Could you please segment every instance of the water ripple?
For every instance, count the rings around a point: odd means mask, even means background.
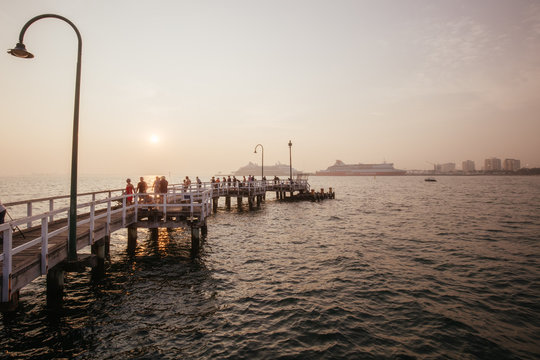
[[[277,203],[270,197],[259,211],[221,211],[209,220],[209,233],[199,259],[191,259],[189,231],[160,231],[156,239],[140,229],[137,249],[131,255],[126,251],[127,233],[121,230],[112,236],[111,259],[105,279],[94,280],[87,274],[68,274],[63,308],[53,312],[45,308],[45,279],[39,279],[21,292],[21,307],[15,315],[3,316],[0,335],[3,358],[150,359],[449,359],[535,359],[540,357],[540,181],[539,177],[447,177],[436,186],[428,186],[418,177],[402,177],[389,179],[313,178],[315,188],[332,186],[338,191],[336,200],[317,203]]]

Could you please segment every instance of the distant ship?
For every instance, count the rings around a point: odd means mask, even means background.
[[[285,176],[289,177],[290,173],[290,165],[278,163],[270,166],[264,166],[264,176],[267,177],[281,176]],[[237,171],[233,172],[233,175],[238,176],[247,176],[249,175],[260,176],[261,172],[261,167],[257,164],[250,162],[249,161],[248,165],[241,167]],[[293,168],[292,171],[293,176],[294,176],[300,173],[297,170]]]
[[[344,164],[341,160],[337,160],[334,165],[329,167],[325,170],[318,171],[314,174],[317,176],[388,176],[405,175],[406,171],[404,170],[394,169],[393,163],[372,164]]]

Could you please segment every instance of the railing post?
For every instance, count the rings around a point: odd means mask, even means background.
[[[94,242],[94,238],[95,218],[95,196],[93,196],[92,202],[90,208],[90,215],[89,234],[89,245],[92,245]]]
[[[31,217],[32,215],[32,203],[31,201],[27,203],[27,217]],[[30,229],[32,226],[32,221],[29,221],[27,224],[27,228]]]
[[[48,269],[48,224],[47,217],[43,217],[41,221],[41,274],[44,275],[47,273]]]
[[[3,265],[3,277],[2,298],[2,302],[9,302],[11,293],[11,283],[12,261],[12,235],[13,231],[10,226],[4,233],[3,244],[3,252],[4,256]]]
[[[106,235],[109,236],[110,236],[110,231],[111,213],[111,202],[110,191],[107,205],[107,214],[106,231]]]
[[[52,213],[54,209],[54,199],[50,199],[49,202],[49,210],[51,213],[51,215],[49,217],[49,221],[52,222],[53,222],[54,218],[54,215]]]
[[[163,214],[164,221],[167,221],[167,193],[164,193],[163,198]]]
[[[125,227],[126,223],[126,196],[124,195],[122,199],[122,227]]]
[[[134,194],[134,198],[135,212],[135,222],[137,222],[138,218],[138,206],[139,194]]]

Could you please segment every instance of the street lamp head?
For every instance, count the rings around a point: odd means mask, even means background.
[[[290,147],[292,147],[292,143],[290,139],[288,145]]]
[[[25,45],[21,43],[17,43],[16,47],[13,49],[8,50],[8,54],[9,53],[14,56],[21,58],[33,58],[34,56],[33,54],[27,51]]]
[[[257,153],[256,148],[254,152],[255,153]]]

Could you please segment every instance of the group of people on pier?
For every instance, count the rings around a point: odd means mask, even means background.
[[[231,179],[230,175],[228,177],[224,177],[220,180],[219,175],[218,177],[212,176],[211,181],[213,188],[226,188],[224,187],[233,188],[240,188],[249,186],[254,183],[256,179],[253,175],[243,176],[242,179],[238,179],[234,175]],[[265,176],[262,178],[263,182],[267,180]],[[279,182],[279,178],[275,177],[274,180],[277,178]]]
[[[151,188],[153,196],[149,193],[149,186],[142,176],[136,186],[132,183],[130,178],[126,179],[126,187],[124,193],[126,195],[141,194],[138,201],[146,203],[162,203],[164,198],[163,194],[167,193],[169,184],[165,176],[156,176]],[[242,188],[252,186],[256,179],[254,175],[243,176],[242,179],[230,175],[226,177],[212,176],[210,181],[213,188]],[[182,186],[184,191],[190,188],[192,181],[187,175],[183,180]],[[202,182],[198,176],[194,179],[198,189],[202,188]],[[279,177],[275,176],[272,180],[273,184],[278,184],[282,182]],[[127,204],[133,204],[133,196],[128,196],[126,199]],[[261,180],[266,181],[265,175]],[[288,179],[288,182],[292,183],[291,179]]]
[[[144,179],[144,177],[140,177],[140,181],[138,182],[137,187],[133,185],[130,178],[126,179],[126,186],[124,194],[131,195],[137,193],[142,194],[138,201],[147,203],[158,202],[163,202],[163,194],[167,193],[168,189],[168,182],[165,176],[156,176],[152,186],[153,193],[155,194],[153,199],[148,193],[148,185]],[[133,196],[128,196],[126,199],[127,204],[133,204]]]

